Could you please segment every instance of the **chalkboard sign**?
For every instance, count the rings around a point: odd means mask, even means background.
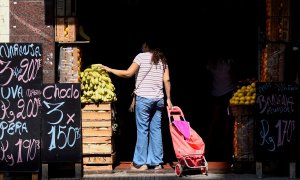
[[[81,122],[81,113],[80,90],[80,83],[58,83],[56,84],[49,84],[43,85],[42,96],[42,160],[44,163],[55,162],[81,162],[82,155]]]
[[[15,172],[22,171],[35,172],[39,170],[40,162],[40,153],[41,149],[40,136],[41,104],[42,69],[42,48],[41,44],[29,43],[0,43],[0,172]]]
[[[293,83],[279,82],[256,82],[256,91],[257,95],[255,109],[256,109],[255,128],[255,144],[256,160],[283,160],[292,161],[296,160],[297,142],[296,124],[298,103],[297,96],[298,89],[297,85]]]

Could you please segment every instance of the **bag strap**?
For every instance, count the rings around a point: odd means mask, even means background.
[[[139,87],[141,83],[145,78],[152,68],[153,66],[153,64],[152,64],[149,70],[145,75],[138,85],[133,91],[133,94],[135,94],[135,90]]]

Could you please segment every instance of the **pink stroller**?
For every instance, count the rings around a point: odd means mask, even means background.
[[[175,172],[178,177],[182,176],[183,170],[189,169],[195,169],[199,168],[200,172],[207,175],[208,173],[208,164],[204,156],[205,144],[202,139],[190,126],[189,122],[185,120],[184,115],[181,109],[177,106],[173,106],[171,109],[167,107],[168,116],[169,118],[169,124],[172,141],[176,157],[179,160],[175,167]]]

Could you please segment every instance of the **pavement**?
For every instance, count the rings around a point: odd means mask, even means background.
[[[228,163],[222,162],[208,162],[208,174],[202,174],[200,169],[196,169],[186,168],[182,171],[182,175],[180,177],[176,176],[174,168],[175,163],[173,164],[165,164],[164,169],[160,170],[153,170],[151,169],[143,171],[131,170],[130,169],[128,164],[124,163],[115,169],[113,173],[93,174],[85,174],[82,179],[85,180],[126,180],[163,180],[186,179],[209,180],[207,179],[214,180],[250,180],[254,179],[279,180],[289,180],[291,179],[287,173],[279,174],[281,173],[275,175],[269,172],[264,173],[262,178],[258,178],[254,170],[250,168],[242,170],[244,171],[233,170],[232,165]]]
[[[281,180],[300,179],[300,178],[290,178],[288,172],[287,174],[286,168],[282,167],[284,173],[266,172],[261,179],[255,173],[251,167],[247,168],[242,171],[233,171],[231,164],[220,162],[208,162],[208,170],[207,174],[202,174],[199,169],[195,169],[185,168],[182,172],[181,176],[177,178],[174,168],[174,164],[165,164],[163,169],[159,170],[150,169],[146,170],[130,170],[130,162],[122,162],[112,170],[94,172],[90,173],[83,173],[82,177],[74,177],[74,171],[73,174],[67,171],[69,170],[63,169],[61,173],[56,170],[56,174],[49,174],[49,180],[172,180],[187,179],[208,180],[206,179],[215,180],[250,180],[254,179],[273,180]],[[0,179],[9,180],[34,180],[33,176],[29,173],[30,174],[20,174],[7,173],[5,177]],[[40,175],[38,179],[42,179]]]

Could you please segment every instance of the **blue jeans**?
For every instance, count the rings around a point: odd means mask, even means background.
[[[162,112],[164,108],[164,98],[158,99],[150,99],[138,96],[136,96],[136,107],[135,111],[137,132],[137,138],[134,155],[133,162],[137,165],[142,165],[146,164],[150,166],[160,165],[163,161],[163,148],[162,139],[161,124]]]

